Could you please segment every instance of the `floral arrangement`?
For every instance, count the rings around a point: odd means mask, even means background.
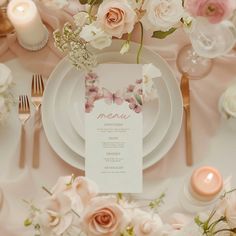
[[[111,45],[113,38],[127,38],[120,51],[122,55],[129,51],[132,33],[135,29],[136,24],[141,28],[140,42],[140,46],[137,53],[137,63],[139,63],[143,42],[144,30],[151,31],[154,38],[163,39],[178,29],[191,27],[192,23],[199,18],[206,18],[210,23],[215,24],[219,23],[224,20],[231,18],[236,7],[236,4],[234,0],[155,0],[79,0],[85,6],[84,10],[77,13],[74,17],[75,26],[68,23],[60,30],[55,31],[54,35],[56,47],[62,51],[67,53],[75,66],[80,69],[89,69],[96,65],[96,60],[94,55],[88,51],[88,46],[98,49],[102,49]]]
[[[161,194],[160,197],[149,202],[146,206],[149,210],[145,211],[138,207],[136,203],[131,201],[127,201],[122,194],[115,195],[99,196],[96,184],[84,177],[76,177],[73,175],[59,178],[55,186],[50,191],[43,187],[44,190],[48,193],[48,197],[43,201],[41,209],[28,202],[30,209],[30,214],[24,223],[26,227],[33,226],[35,230],[35,235],[50,236],[61,235],[86,236],[138,236],[147,235],[158,236],[163,224],[161,219],[155,210],[163,203],[163,201],[165,194]]]
[[[12,77],[11,72],[9,68],[2,64],[0,64],[0,125],[4,123],[7,119],[10,111],[14,103],[14,99],[12,93],[11,95],[10,89],[12,86]]]
[[[85,99],[85,112],[90,113],[94,107],[94,103],[102,98],[108,104],[114,103],[120,106],[124,101],[128,103],[130,109],[137,113],[140,113],[142,109],[142,105],[146,102],[153,100],[157,98],[157,91],[154,84],[153,79],[161,76],[160,70],[152,64],[147,64],[143,66],[143,78],[136,80],[135,84],[130,84],[128,87],[113,93],[109,91],[105,88],[100,88],[99,83],[99,78],[97,74],[93,72],[88,72],[85,77],[85,86],[86,90]]]
[[[31,202],[25,201],[29,207],[30,213],[28,218],[23,222],[26,227],[34,226],[35,236],[65,236],[69,235],[74,236],[191,236],[228,236],[235,235],[236,231],[236,193],[235,189],[224,192],[216,203],[213,211],[200,213],[195,218],[179,213],[173,213],[165,223],[157,212],[164,202],[165,193],[162,193],[158,198],[151,200],[144,200],[140,203],[137,201],[127,200],[122,193],[115,195],[98,195],[98,188],[95,183],[84,177],[76,177],[73,175],[60,177],[55,185],[50,191],[43,186],[43,190],[48,194],[46,198],[41,201],[41,207],[37,207]]]

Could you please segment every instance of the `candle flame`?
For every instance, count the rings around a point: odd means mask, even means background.
[[[25,10],[23,6],[17,6],[16,9],[20,12],[24,12]]]
[[[204,181],[206,183],[210,183],[212,180],[214,176],[213,173],[209,173],[206,177]]]

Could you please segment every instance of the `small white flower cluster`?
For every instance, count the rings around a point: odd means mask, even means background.
[[[12,106],[14,103],[14,99],[12,95],[9,90],[12,84],[12,76],[11,72],[9,68],[3,64],[0,64],[0,125],[4,123],[8,117],[10,111]]]

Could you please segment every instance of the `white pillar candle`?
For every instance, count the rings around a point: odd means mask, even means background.
[[[18,40],[20,44],[24,47],[28,49],[35,50],[37,50],[46,44],[48,35],[48,32],[46,28],[43,24],[42,22],[36,6],[34,2],[31,0],[11,0],[8,6],[7,13],[10,20],[15,28],[17,35]]]

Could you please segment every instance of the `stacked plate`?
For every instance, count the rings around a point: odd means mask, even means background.
[[[63,59],[55,69],[51,75],[45,91],[42,109],[42,118],[45,132],[49,142],[56,153],[65,161],[71,165],[80,169],[84,169],[85,161],[85,156],[84,97],[84,74],[74,68],[67,59]],[[158,93],[158,99],[144,105],[143,114],[143,168],[146,169],[155,163],[163,157],[173,145],[178,135],[181,126],[182,118],[182,99],[177,82],[167,63],[158,55],[144,48],[142,55],[142,64],[154,63],[162,72],[162,78],[158,78],[154,80]],[[123,42],[115,40],[110,48],[100,51],[95,51],[99,63],[135,63],[138,45],[132,43],[130,52],[124,56],[120,55],[119,51]]]

